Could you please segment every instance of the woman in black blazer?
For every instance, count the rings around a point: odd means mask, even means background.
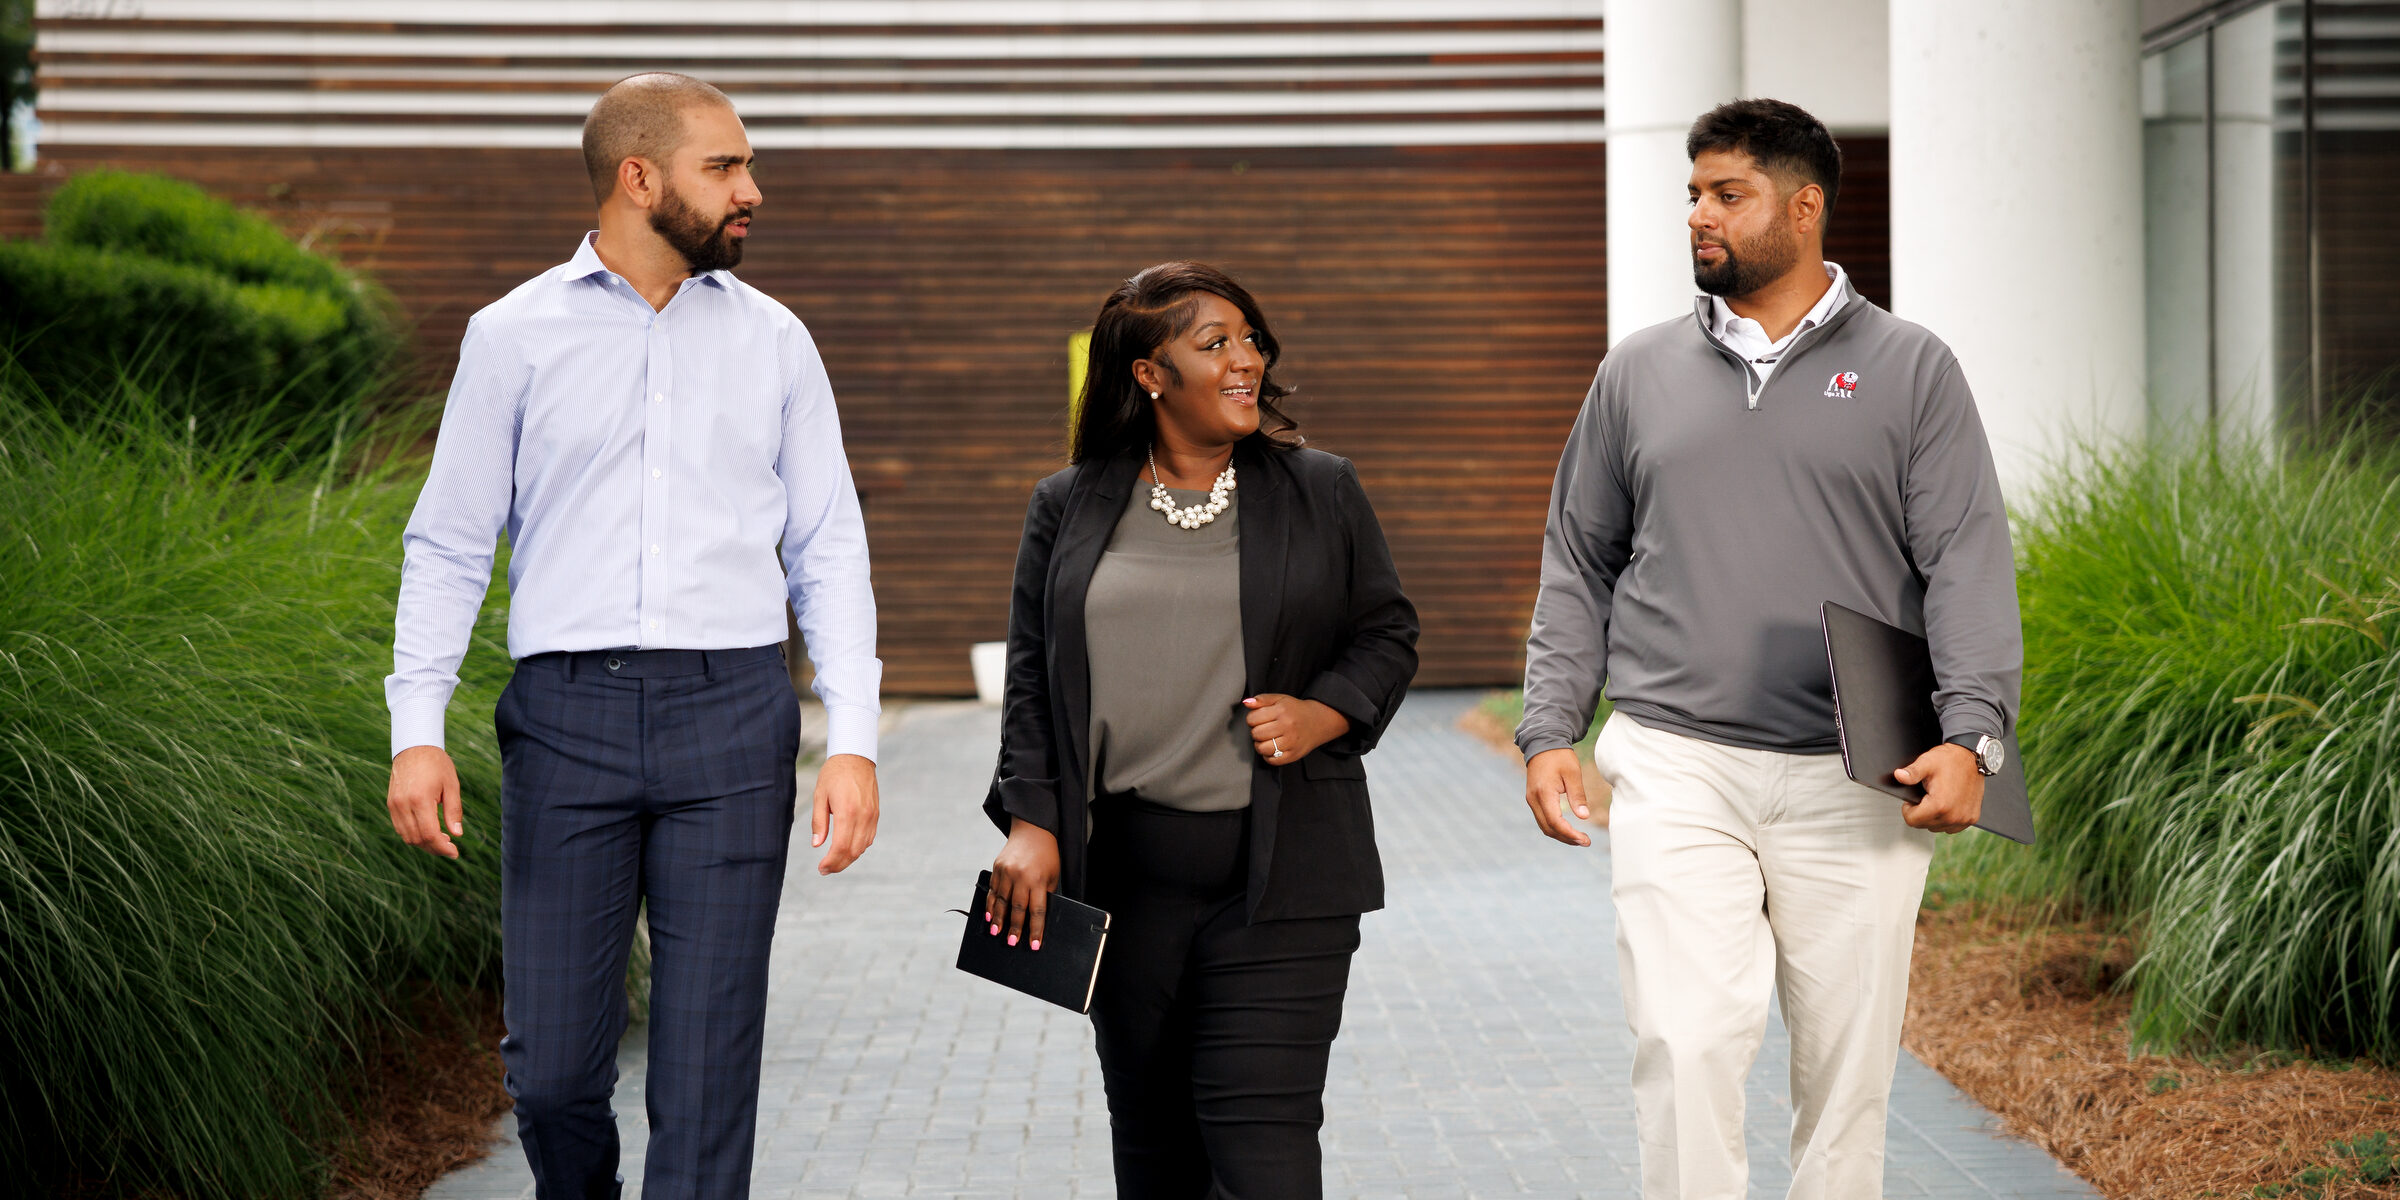
[[[1349,461],[1303,447],[1271,375],[1278,347],[1253,297],[1224,273],[1197,263],[1163,263],[1116,288],[1096,319],[1068,468],[1036,484],[1021,541],[1010,622],[1003,747],[985,811],[1009,837],[993,866],[991,933],[1038,952],[1049,892],[1086,900],[1113,913],[1092,1012],[1109,1104],[1119,1197],[1257,1200],[1320,1196],[1322,1092],[1362,913],[1382,907],[1383,886],[1362,761],[1390,720],[1416,667],[1417,614],[1402,593],[1379,526]]]

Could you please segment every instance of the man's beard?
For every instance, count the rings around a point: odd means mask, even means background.
[[[742,259],[745,240],[730,236],[727,230],[732,221],[751,216],[751,210],[746,207],[721,218],[710,218],[688,203],[680,193],[669,187],[663,190],[661,206],[651,213],[650,226],[683,257],[694,274],[735,267]]]
[[[1799,255],[1798,239],[1788,227],[1778,224],[1737,253],[1730,242],[1709,242],[1725,251],[1723,260],[1714,264],[1703,263],[1695,256],[1693,262],[1695,285],[1704,293],[1715,296],[1741,297],[1755,293],[1792,269]]]

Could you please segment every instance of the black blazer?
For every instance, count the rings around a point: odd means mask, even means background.
[[[1384,537],[1350,462],[1320,451],[1269,449],[1254,437],[1236,445],[1245,695],[1284,693],[1322,702],[1347,717],[1351,730],[1294,765],[1278,767],[1254,758],[1248,916],[1252,921],[1356,914],[1382,907],[1384,890],[1361,757],[1375,746],[1416,670],[1417,615],[1402,592]],[[984,811],[1005,833],[1019,816],[1057,835],[1064,895],[1083,899],[1087,885],[1089,686],[1084,602],[1091,579],[1143,466],[1139,454],[1074,465],[1037,483],[1024,526],[1011,609],[1001,753]]]

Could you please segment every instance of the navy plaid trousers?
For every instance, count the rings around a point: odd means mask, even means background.
[[[643,1193],[658,1200],[747,1196],[751,1172],[770,946],[785,871],[796,797],[799,709],[779,649],[773,646],[740,650],[544,654],[521,660],[495,711],[502,758],[503,962],[507,1034],[500,1046],[522,1141],[542,1200],[619,1196],[619,1136],[612,1107],[616,1048],[628,1016],[623,982],[638,908],[647,902],[652,958],[647,1104],[651,1131]]]

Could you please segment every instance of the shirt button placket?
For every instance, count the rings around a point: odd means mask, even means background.
[[[663,549],[668,539],[668,483],[664,470],[670,459],[671,431],[671,355],[662,318],[651,316],[646,332],[645,418],[641,457],[641,524],[639,644],[650,648],[667,645],[664,631],[666,582]]]

